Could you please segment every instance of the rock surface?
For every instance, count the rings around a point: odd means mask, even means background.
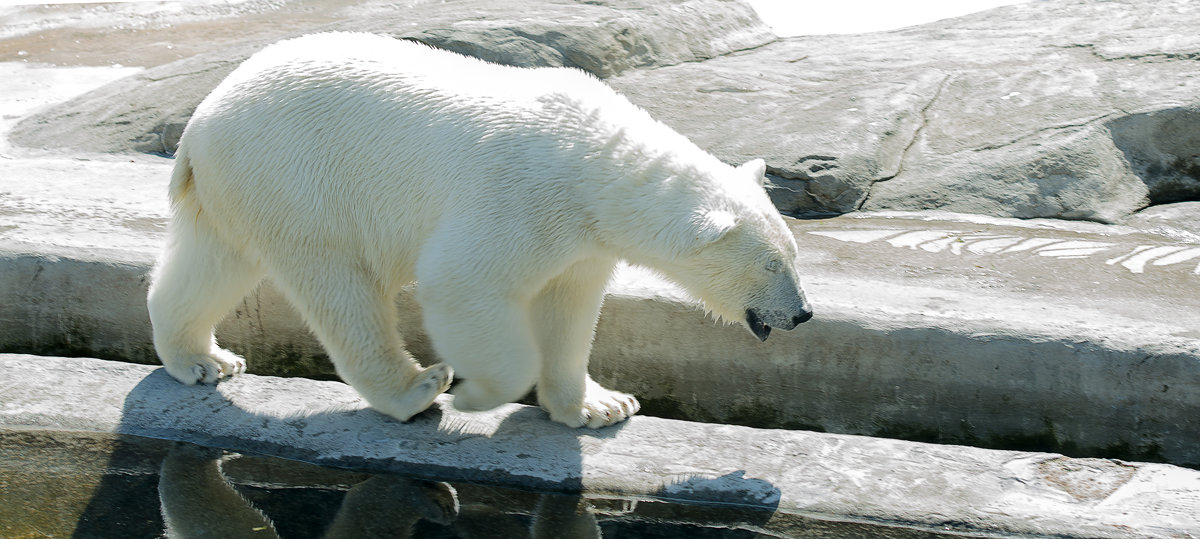
[[[1200,23],[1200,5],[1184,1],[1132,2],[1047,1],[1016,5],[903,30],[863,35],[798,37],[706,62],[630,72],[608,81],[660,118],[730,162],[764,156],[774,177],[774,200],[782,210],[798,214],[893,209],[935,209],[1026,218],[1037,216],[1114,222],[1147,205],[1200,198],[1200,176],[1196,165],[1200,148],[1195,106],[1200,100],[1200,43],[1191,29]]]
[[[281,3],[276,17],[291,23],[261,23],[263,6],[251,3],[242,42],[161,65],[49,110],[19,125],[13,139],[24,146],[171,153],[194,106],[236,64],[269,41],[318,30],[345,29],[381,32],[512,64],[577,66],[601,76],[640,105],[731,164],[764,156],[771,172],[773,200],[782,211],[799,215],[839,214],[856,210],[934,209],[1024,218],[1047,217],[1116,223],[1148,205],[1200,199],[1200,40],[1193,30],[1200,22],[1200,6],[1185,0],[1094,2],[1074,0],[1032,2],[892,32],[775,39],[744,4],[730,0],[491,3],[477,0],[397,6],[372,1],[302,14],[296,5]],[[200,33],[194,25],[178,39]]]
[[[368,0],[343,7],[323,6],[325,10],[292,17],[290,25],[276,23],[247,28],[247,33],[237,42],[149,69],[41,113],[17,126],[11,136],[18,145],[104,152],[136,151],[172,154],[192,110],[242,60],[273,41],[319,31],[369,31],[425,43],[509,65],[577,67],[606,78],[630,69],[698,61],[775,41],[775,37],[747,5],[736,0],[677,0],[654,2],[632,0],[608,2],[532,1],[495,3],[484,0],[464,0],[403,6]],[[142,54],[133,61],[154,61]],[[109,62],[128,62],[112,57]]]
[[[1183,242],[1200,244],[1200,202],[1183,202],[1153,206],[1137,213],[1127,220],[1128,224],[1157,234],[1173,238]]]

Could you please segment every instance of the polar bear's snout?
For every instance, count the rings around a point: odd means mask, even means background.
[[[777,328],[788,331],[813,318],[813,312],[811,306],[806,299],[803,292],[797,289],[796,294],[792,299],[790,307],[785,309],[772,309],[753,307],[747,309],[745,315],[745,322],[749,330],[761,341],[766,341],[772,328]]]

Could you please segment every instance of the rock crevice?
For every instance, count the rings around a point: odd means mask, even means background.
[[[871,194],[871,188],[879,183],[888,181],[902,174],[905,169],[905,162],[910,153],[917,144],[928,124],[928,118],[930,111],[934,106],[953,77],[953,74],[947,74],[938,85],[929,101],[917,112],[918,122],[908,142],[900,152],[895,167],[892,172],[875,179],[869,186],[855,209],[860,210],[867,204]]]

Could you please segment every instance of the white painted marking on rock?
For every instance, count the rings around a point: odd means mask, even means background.
[[[1065,249],[1054,247],[1041,249],[1035,252],[1040,256],[1060,258],[1067,257],[1084,257],[1096,254],[1107,249],[1112,244],[1087,247],[1078,247]]]
[[[1115,245],[1111,243],[1098,242],[1086,240],[1068,240],[1066,241],[1061,241],[1036,249],[1039,254],[1049,251],[1068,250],[1076,250],[1091,249],[1102,250]]]
[[[1147,245],[1142,245],[1134,248],[1134,250],[1127,254],[1114,258],[1107,260],[1105,264],[1112,265],[1118,263],[1145,250],[1154,247]]]
[[[927,242],[920,245],[923,250],[930,252],[940,252],[947,249],[947,247],[956,254],[960,254],[959,252],[961,248],[961,239],[951,236]]]
[[[901,229],[882,229],[880,230],[847,230],[825,231],[811,231],[809,234],[832,238],[836,240],[864,244],[879,240],[900,233]]]
[[[894,247],[938,253],[948,251],[955,255],[962,255],[964,250],[975,255],[1005,254],[1026,251],[1042,256],[1063,260],[1085,259],[1116,247],[1116,243],[1087,240],[1066,240],[1055,238],[1029,238],[980,232],[968,232],[948,230],[917,230],[889,229],[859,230],[811,231],[810,234],[827,237],[841,241],[865,244],[877,241],[885,241]],[[1138,245],[1126,254],[1105,260],[1107,265],[1119,264],[1133,273],[1144,273],[1146,266],[1168,266],[1200,258],[1200,248],[1187,245]],[[1192,273],[1200,276],[1200,264]]]
[[[918,230],[916,231],[908,232],[887,240],[888,243],[896,247],[907,247],[913,249],[917,249],[921,244],[947,238],[956,232],[950,231],[928,230]]]
[[[1001,252],[1006,253],[1022,251],[1034,249],[1061,241],[1053,238],[1029,238]]]
[[[993,254],[998,252],[1019,242],[1022,238],[1013,236],[1005,237],[1002,236],[989,239],[985,239],[971,243],[967,246],[967,250],[976,254]]]
[[[1192,248],[1184,248],[1180,251],[1163,257],[1153,262],[1153,265],[1157,266],[1170,265],[1185,262],[1200,257],[1200,247],[1194,247]]]
[[[1184,248],[1181,247],[1166,246],[1157,246],[1152,248],[1143,250],[1135,255],[1122,262],[1121,265],[1125,267],[1134,273],[1143,273],[1146,264],[1156,257],[1168,255]]]

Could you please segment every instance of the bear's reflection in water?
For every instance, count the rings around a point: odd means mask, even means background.
[[[602,536],[591,503],[579,496],[539,494],[531,514],[510,511],[517,500],[507,496],[507,507],[495,505],[496,500],[485,499],[460,505],[458,492],[451,484],[388,474],[371,475],[349,487],[323,530],[313,522],[305,529],[290,529],[296,512],[312,511],[302,505],[281,508],[270,500],[284,491],[305,488],[341,491],[356,474],[350,471],[333,482],[309,486],[278,484],[281,462],[230,453],[179,443],[163,458],[158,489],[166,534],[170,537],[206,536],[211,537],[284,537],[307,536],[333,538],[390,537],[398,538],[439,536],[454,537],[495,537],[598,538]],[[613,500],[618,506],[633,507],[633,501]],[[302,472],[306,465],[290,462],[285,464]],[[507,489],[487,489],[503,496]]]
[[[628,497],[591,494],[575,495],[533,491],[464,482],[447,483],[391,474],[370,474],[274,458],[240,454],[188,444],[134,436],[53,431],[0,429],[0,537],[239,537],[476,538],[750,537],[932,539],[956,534],[875,523],[842,522],[808,517],[777,510],[769,501],[781,499],[776,487],[738,472],[715,478],[692,477],[663,487],[663,498],[701,500],[722,492],[726,503],[719,505],[667,501],[658,496]]]
[[[464,482],[448,483],[392,474],[369,474],[274,458],[241,454],[184,443],[127,436],[27,432],[17,439],[0,433],[0,451],[30,454],[23,462],[45,461],[44,452],[71,453],[55,461],[89,463],[86,470],[61,465],[24,470],[18,475],[39,478],[12,495],[26,497],[35,490],[50,493],[66,506],[64,484],[80,485],[71,495],[81,498],[75,505],[86,506],[76,522],[59,522],[61,535],[80,537],[251,537],[526,538],[675,537],[740,537],[776,536],[752,530],[770,520],[774,512],[664,502],[660,500],[538,492]],[[101,471],[95,466],[107,456],[108,465]]]
[[[163,458],[158,489],[167,536],[175,537],[202,535],[220,537],[235,537],[251,533],[263,537],[280,537],[274,521],[252,501],[255,490],[280,491],[305,487],[277,483],[278,463],[185,444],[178,444]],[[411,537],[415,523],[423,519],[442,525],[452,524],[458,515],[459,507],[456,491],[447,483],[426,481],[393,475],[374,475],[358,482],[346,490],[339,507],[321,537]],[[334,484],[323,481],[306,488],[341,490],[347,477],[336,479]],[[236,480],[222,472],[227,467],[237,472]],[[301,511],[312,511],[302,506],[294,509]]]

